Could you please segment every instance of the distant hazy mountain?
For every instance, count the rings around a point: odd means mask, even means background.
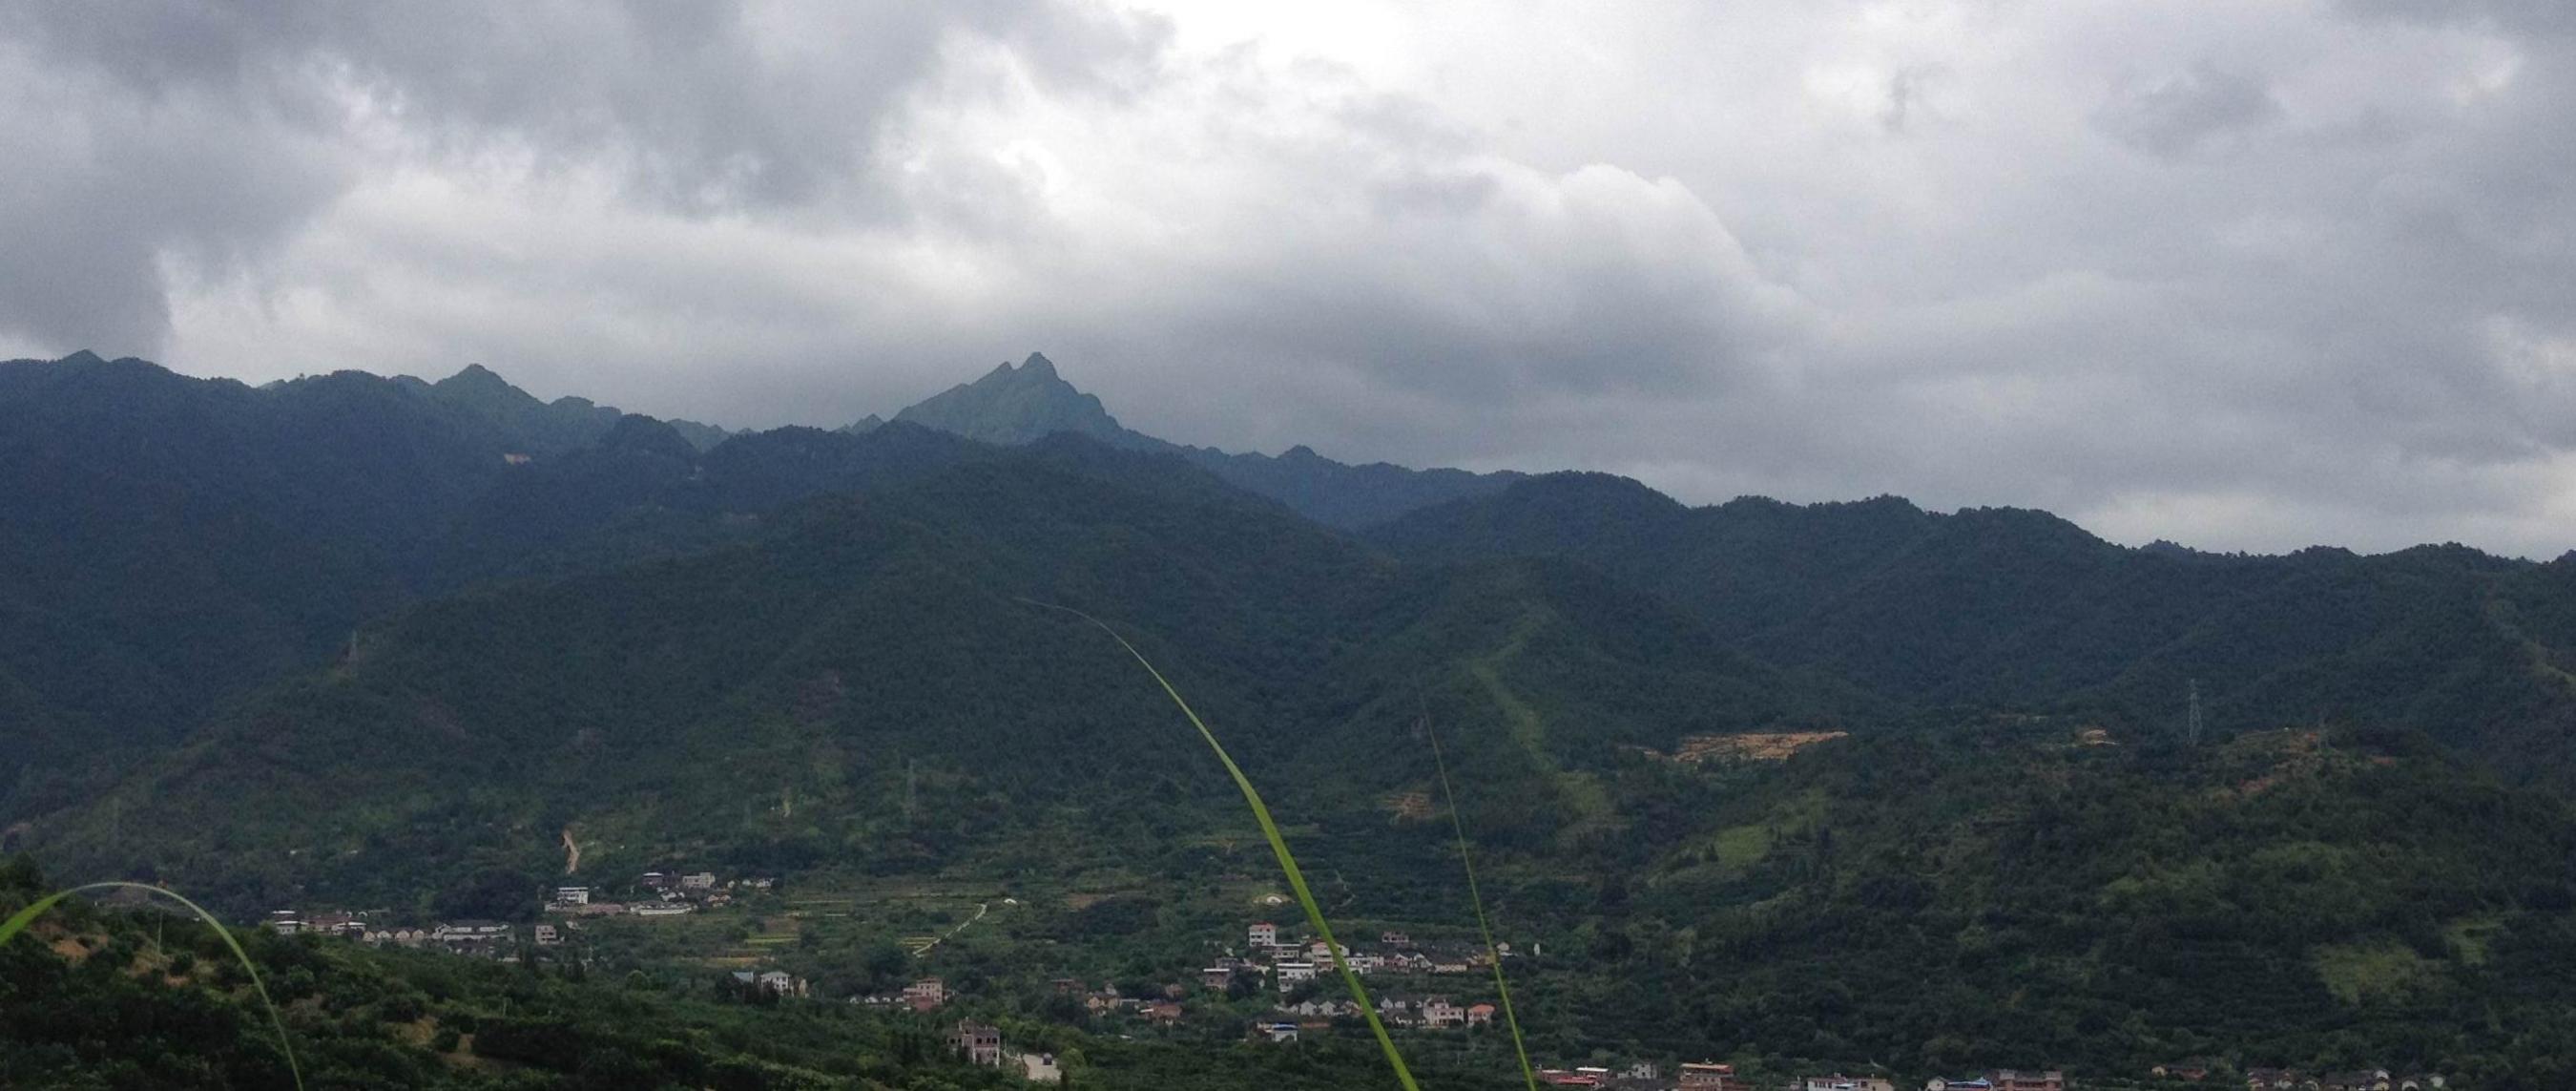
[[[1280,501],[1301,514],[1331,526],[1353,529],[1374,525],[1427,505],[1494,492],[1522,476],[1513,472],[1480,474],[1451,469],[1417,470],[1381,463],[1354,466],[1327,459],[1302,444],[1277,457],[1174,444],[1123,427],[1093,395],[1069,384],[1042,354],[1033,354],[1017,367],[1006,363],[970,384],[961,384],[898,413],[896,419],[1000,445],[1024,444],[1055,433],[1082,434],[1121,448],[1178,454],[1241,488]],[[877,419],[872,416],[845,429],[864,432]]]
[[[420,387],[433,399],[480,417],[496,426],[526,454],[554,454],[589,445],[605,435],[625,414],[613,407],[599,405],[584,398],[567,396],[547,404],[513,385],[480,364],[470,364],[453,376]],[[733,434],[719,427],[686,420],[665,422],[700,450],[711,448]],[[394,381],[419,385],[419,380],[401,376]]]
[[[1018,368],[1006,363],[973,382],[961,384],[900,411],[893,419],[946,431],[983,442],[1005,445],[1025,444],[1062,431],[1085,435],[1116,444],[1132,444],[1139,437],[1121,426],[1093,395],[1081,392],[1062,379],[1050,361],[1034,352]]]

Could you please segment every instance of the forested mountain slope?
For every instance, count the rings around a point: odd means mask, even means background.
[[[909,426],[859,438],[801,430],[745,437],[703,454],[671,425],[570,400],[542,404],[478,368],[436,385],[343,372],[259,388],[178,376],[144,361],[76,358],[0,365],[0,571],[0,709],[12,720],[0,746],[0,816],[75,798],[128,758],[181,740],[223,700],[343,654],[356,628],[405,604],[494,577],[593,570],[733,539],[756,527],[761,514],[800,497],[897,481],[924,470],[996,452]]]
[[[343,897],[387,897],[491,854],[525,863],[553,856],[564,825],[637,852],[703,837],[781,865],[832,858],[934,867],[962,845],[1043,822],[1050,806],[1231,808],[1195,740],[1105,636],[1023,599],[1085,608],[1125,624],[1287,798],[1350,810],[1429,779],[1429,754],[1406,734],[1423,706],[1483,727],[1459,743],[1461,765],[1490,783],[1527,789],[1495,831],[1545,841],[1564,827],[1617,821],[1584,781],[1624,744],[1670,747],[1681,735],[1836,716],[1853,704],[1829,686],[1804,687],[1725,652],[1670,609],[1561,565],[1521,563],[1410,571],[1181,463],[1062,436],[993,461],[965,463],[871,495],[817,500],[749,542],[603,573],[493,586],[413,609],[360,633],[341,665],[236,706],[179,756],[74,814],[37,823],[31,844],[102,871],[146,870],[206,889],[284,898],[310,880]],[[950,802],[938,822],[908,825],[895,785],[927,772]]]
[[[1975,1063],[2068,1064],[2121,1073],[2190,1054],[2246,1065],[2410,1064],[2483,1076],[2482,1087],[2558,1086],[2576,992],[2567,729],[2576,644],[2576,559],[2534,565],[2451,547],[2246,557],[2116,547],[2042,512],[1928,513],[1897,499],[1798,507],[1754,498],[1695,510],[1615,477],[1397,478],[1329,520],[1289,493],[1358,467],[1247,488],[1220,466],[1048,401],[1068,387],[1041,360],[988,377],[1005,419],[968,386],[937,413],[847,432],[781,428],[704,448],[669,423],[505,397],[478,374],[453,387],[343,374],[258,390],[97,359],[0,367],[0,562],[37,578],[0,585],[0,714],[25,779],[7,837],[67,875],[159,877],[243,915],[300,904],[526,915],[576,843],[587,875],[623,875],[681,858],[742,873],[968,881],[1145,904],[1116,947],[1048,946],[1087,971],[1188,979],[1208,951],[1193,922],[1237,919],[1268,863],[1235,795],[1197,738],[1113,642],[1054,603],[1109,618],[1165,669],[1268,792],[1336,913],[1397,927],[1466,928],[1427,729],[1438,730],[1500,922],[1550,951],[1522,963],[1534,1040],[1552,1055],[1731,1056],[1776,1072],[1877,1061],[1927,1073]],[[1437,494],[1440,482],[1501,490],[1423,509],[1354,538],[1351,512]],[[979,978],[1048,994],[1068,965],[974,966]],[[2194,746],[2182,726],[2195,679],[2208,723]],[[1020,419],[1080,426],[987,434]],[[1785,762],[1694,759],[1798,751]]]
[[[1178,455],[1324,521],[1352,525],[1502,483],[1498,477],[1344,465],[1296,451],[1279,459],[1178,447],[1124,430],[1039,357],[923,403],[890,427],[836,433],[792,428],[754,434],[627,415],[574,396],[543,403],[477,364],[436,383],[344,371],[258,387],[178,376],[146,361],[79,354],[61,360],[0,362],[0,568],[14,577],[0,587],[0,708],[14,730],[0,733],[0,821],[80,796],[132,757],[184,739],[220,702],[339,654],[358,625],[410,602],[494,578],[569,574],[708,547],[755,532],[763,515],[803,497],[884,487],[951,464],[999,457],[999,450],[942,433],[1019,445],[1069,430],[1133,449]]]
[[[2074,719],[1997,717],[1915,732],[1883,732],[1814,747],[1779,767],[1685,774],[1643,766],[1621,777],[1621,795],[1661,796],[1685,818],[1625,843],[1586,896],[1581,945],[1552,960],[1523,1009],[1542,1036],[1667,1035],[1793,1071],[1866,1058],[1918,1077],[1985,1066],[2064,1067],[2093,1082],[2196,1056],[2226,1067],[2445,1072],[2466,1087],[2552,1087],[2573,1076],[2563,1045],[2574,1034],[2576,918],[2567,862],[2576,851],[2576,813],[2555,793],[2506,787],[2406,733],[2270,731],[2193,749],[2101,733]],[[1508,892],[1505,919],[1524,919],[1543,885]]]
[[[2576,775],[2576,679],[2566,668],[2576,661],[2576,556],[2541,565],[2440,545],[2369,557],[2322,547],[2284,556],[2217,556],[2166,546],[2132,550],[2102,541],[2047,513],[2002,508],[1931,514],[1895,498],[1800,507],[1754,497],[1694,510],[1623,478],[1552,474],[1494,496],[1430,508],[1373,531],[1370,539],[1417,562],[1542,555],[1581,562],[1688,611],[1733,648],[1780,667],[1824,672],[1906,703],[2085,709],[2144,730],[2183,732],[2195,680],[2209,731],[2232,732],[2323,720],[2419,728],[2503,766],[2561,781]]]

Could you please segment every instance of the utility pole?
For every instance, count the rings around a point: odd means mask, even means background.
[[[917,761],[907,758],[906,777],[906,788],[904,810],[907,828],[911,827],[914,821],[917,783]]]
[[[2202,727],[2202,720],[2199,691],[2196,677],[2189,682],[2188,727],[2190,745],[2196,749],[2199,744]]]

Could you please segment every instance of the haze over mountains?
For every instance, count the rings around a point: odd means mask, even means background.
[[[45,756],[44,782],[68,776],[62,758],[176,741],[223,698],[343,652],[361,622],[486,579],[584,573],[751,537],[784,506],[810,496],[894,488],[1059,435],[1148,456],[1171,456],[1245,492],[1418,564],[1542,556],[1575,562],[1688,614],[1719,644],[1906,703],[2099,707],[2169,727],[2196,679],[2212,724],[2226,731],[2329,717],[2413,726],[2537,776],[2567,768],[2569,670],[2576,667],[2576,558],[2536,565],[2440,546],[2369,558],[2324,548],[2276,558],[2115,547],[2044,513],[1999,509],[1930,514],[1894,498],[1803,507],[1753,498],[1692,510],[1627,480],[1588,474],[1539,477],[1337,464],[1301,447],[1277,457],[1178,446],[1128,430],[1038,354],[901,410],[889,425],[744,433],[625,415],[576,397],[543,404],[477,365],[436,383],[342,372],[256,388],[87,355],[0,365],[0,429],[13,571],[0,702],[25,727],[0,746],[8,770]]]
[[[1804,1056],[2149,1058],[2218,1045],[2316,1057],[2394,1049],[2526,1066],[2541,1044],[2424,1012],[2498,1004],[2539,1019],[2576,980],[2516,992],[2489,957],[2557,958],[2575,932],[2576,555],[2541,565],[2443,545],[2366,558],[2327,547],[2271,558],[2114,546],[2042,511],[1927,512],[1897,498],[1801,506],[1754,498],[1698,509],[1602,474],[1481,475],[1188,449],[1130,431],[1036,355],[869,425],[729,434],[523,394],[479,367],[434,384],[344,372],[255,389],[87,355],[0,366],[0,761],[6,838],[71,874],[159,876],[242,913],[281,903],[441,906],[543,883],[576,840],[586,869],[637,870],[679,854],[795,876],[814,869],[1071,884],[1109,873],[1151,898],[1255,866],[1241,814],[1156,694],[1098,633],[1031,600],[1111,618],[1185,687],[1330,871],[1336,904],[1451,917],[1443,825],[1424,725],[1437,725],[1507,915],[1590,956],[1532,994],[1575,1056],[1601,1042],[1729,1043]],[[1776,771],[1700,766],[1680,758],[1744,736],[1828,739]],[[1643,1004],[1629,981],[1644,975],[1688,1003]],[[1822,989],[1796,968],[1826,964],[1847,980]],[[2001,1042],[1941,1045],[1935,1024]]]

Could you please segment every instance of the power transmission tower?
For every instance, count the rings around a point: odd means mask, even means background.
[[[2202,725],[2202,719],[2198,686],[2196,677],[2189,682],[2188,727],[2189,741],[2192,748],[2197,748],[2200,740]]]

